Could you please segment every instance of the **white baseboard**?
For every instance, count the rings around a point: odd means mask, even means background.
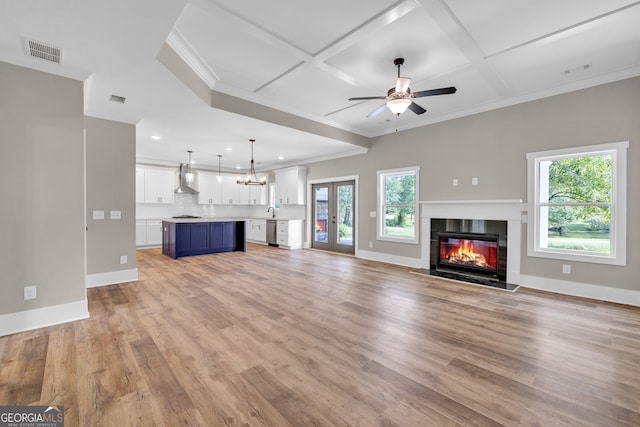
[[[85,282],[86,288],[96,287],[101,286],[134,281],[138,281],[138,271],[136,267],[135,269],[124,270],[101,273],[86,275]]]
[[[360,250],[356,250],[355,257],[375,261],[383,262],[393,264],[415,268],[422,268],[422,263],[421,259],[400,256],[377,252]]]
[[[88,303],[86,299],[75,302],[40,308],[28,310],[2,315],[0,315],[0,336],[12,334],[45,327],[78,320],[89,318]]]
[[[580,283],[520,274],[519,284],[524,287],[568,295],[635,306],[640,306],[640,291],[615,288],[597,285]]]
[[[512,274],[510,282],[524,287],[567,295],[609,302],[636,306],[640,306],[640,291],[630,290],[597,285],[574,282],[520,274],[516,277]],[[423,268],[419,259],[398,256],[375,252],[358,250],[356,253],[356,257],[370,260],[383,262],[415,268]]]

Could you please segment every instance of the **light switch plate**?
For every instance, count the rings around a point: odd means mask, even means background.
[[[119,211],[110,211],[110,219],[121,219],[121,211],[117,210]]]
[[[36,286],[28,286],[24,287],[24,300],[36,299],[37,295],[37,290]]]
[[[104,211],[98,210],[94,210],[93,213],[93,219],[96,220],[100,220],[104,219]]]

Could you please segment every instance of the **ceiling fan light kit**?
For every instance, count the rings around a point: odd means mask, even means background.
[[[398,116],[405,112],[407,108],[411,105],[412,101],[408,99],[398,98],[399,99],[394,99],[387,102],[386,105],[391,111]]]
[[[395,87],[389,89],[386,96],[359,97],[349,98],[349,101],[360,101],[378,99],[387,99],[386,104],[378,108],[366,116],[370,118],[374,117],[384,110],[385,105],[390,111],[399,116],[408,109],[418,115],[425,113],[426,109],[415,103],[412,99],[421,97],[451,94],[455,93],[457,89],[454,87],[450,87],[421,91],[412,93],[409,87],[411,80],[410,78],[400,76],[400,68],[404,63],[404,58],[396,58],[393,63],[397,68],[397,79]]]

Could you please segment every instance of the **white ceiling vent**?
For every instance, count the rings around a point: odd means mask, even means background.
[[[26,43],[27,51],[30,56],[42,59],[51,62],[57,63],[61,63],[62,49],[45,43],[29,39],[26,39]]]
[[[126,98],[124,97],[112,94],[110,98],[110,101],[123,104],[125,103]]]

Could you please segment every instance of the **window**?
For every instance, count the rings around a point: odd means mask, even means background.
[[[418,209],[418,193],[419,167],[410,167],[412,168],[378,171],[378,239],[417,244],[419,240],[416,222]]]
[[[626,152],[628,141],[594,146],[531,153],[527,154],[528,164],[528,198],[529,202],[528,249],[529,256],[626,266]]]

